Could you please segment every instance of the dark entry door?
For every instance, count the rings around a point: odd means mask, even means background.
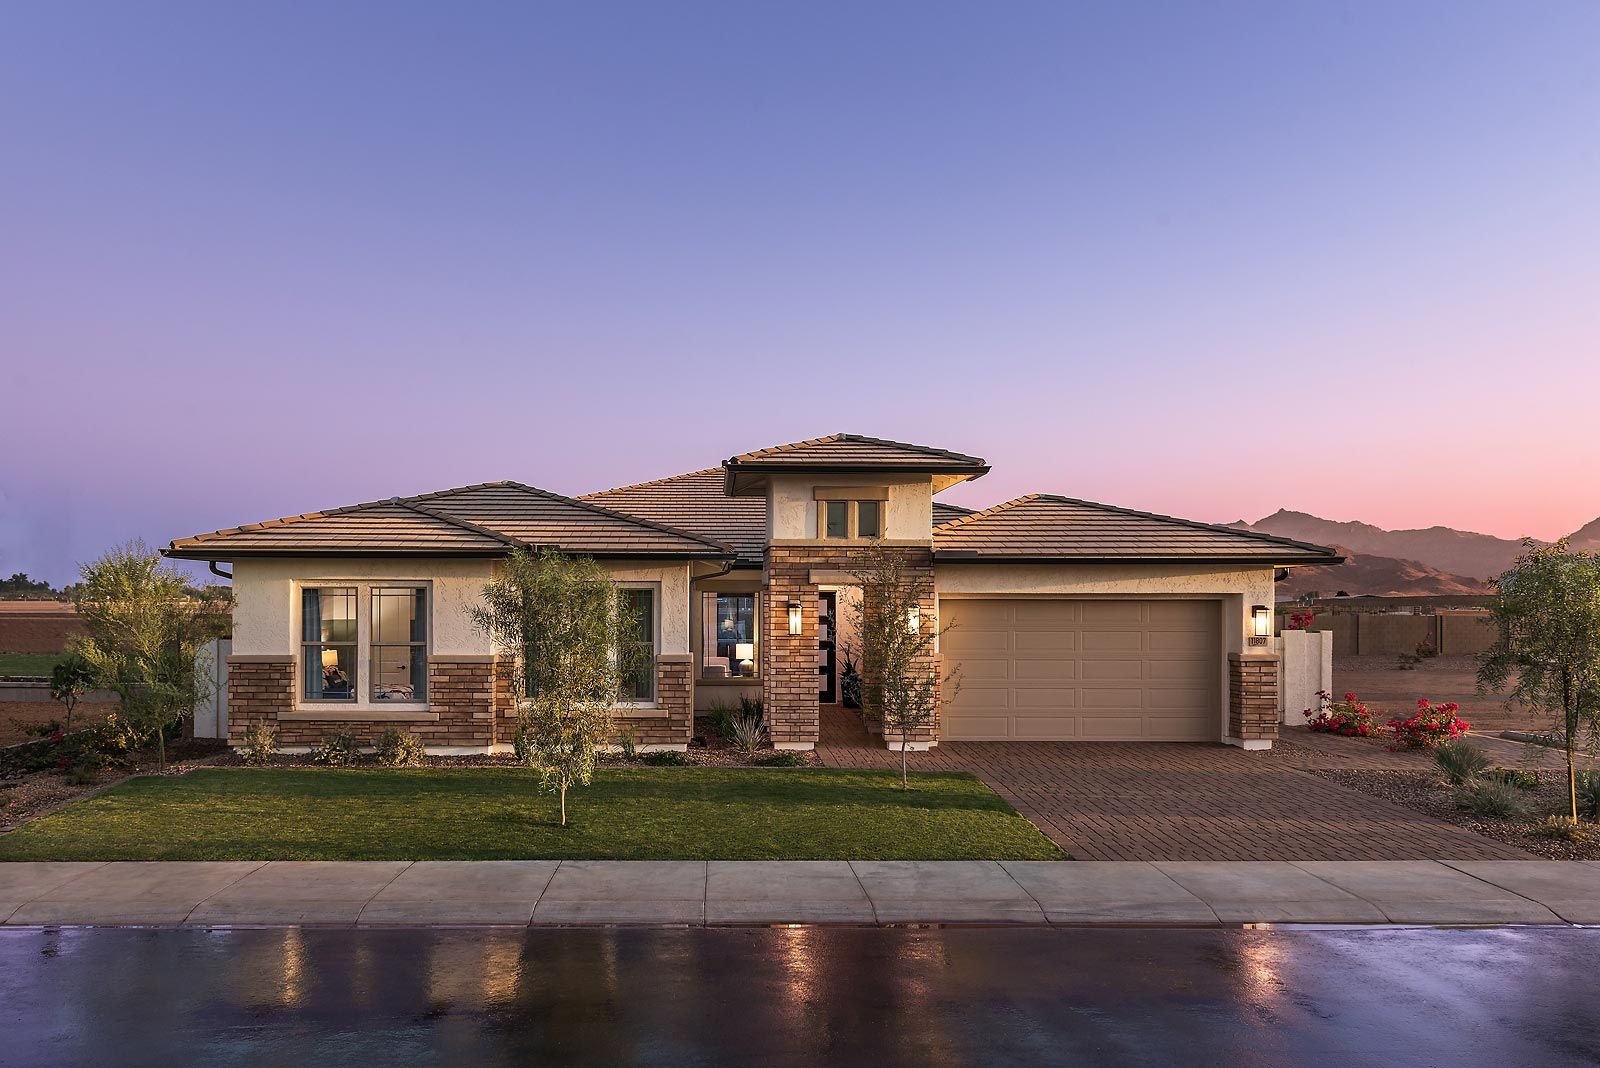
[[[836,619],[837,595],[833,592],[820,592],[818,596],[818,686],[820,703],[833,703],[837,702],[836,637]]]

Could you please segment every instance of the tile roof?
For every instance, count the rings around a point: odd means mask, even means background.
[[[173,540],[166,553],[171,556],[204,559],[230,559],[235,556],[345,554],[499,555],[516,546],[554,546],[567,551],[603,556],[690,557],[723,558],[732,555],[732,548],[716,540],[510,481],[476,485],[304,514]]]
[[[976,561],[1193,562],[1233,562],[1278,565],[1301,563],[1335,563],[1343,559],[1332,549],[1301,542],[1053,495],[1033,494],[943,523],[934,528],[935,559],[944,562]]]
[[[972,514],[975,510],[962,506],[944,502],[934,501],[932,505],[933,513],[932,521],[934,526],[957,519],[963,516]]]
[[[932,447],[898,442],[859,435],[841,433],[739,454],[724,462],[724,466],[793,468],[828,467],[875,467],[923,470],[987,470],[986,462],[980,458]]]
[[[736,551],[739,564],[760,566],[763,562],[766,542],[766,502],[764,498],[726,496],[724,489],[724,470],[719,467],[583,495],[580,499],[595,502],[615,511],[664,524],[728,544]]]

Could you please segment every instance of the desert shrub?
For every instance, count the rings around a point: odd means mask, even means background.
[[[1550,815],[1532,830],[1535,835],[1546,838],[1575,842],[1586,841],[1590,836],[1590,830],[1580,822],[1572,819],[1566,815]]]
[[[341,728],[325,736],[310,754],[312,762],[331,767],[343,767],[355,763],[359,756],[359,745],[353,733],[347,728]]]
[[[641,758],[643,763],[649,766],[671,766],[676,767],[689,765],[690,761],[686,755],[680,752],[672,750],[659,750],[647,753]]]
[[[763,747],[768,742],[768,733],[765,725],[760,716],[741,715],[735,721],[732,741],[735,747],[747,755],[752,755]]]
[[[847,708],[858,709],[862,708],[863,682],[855,661],[853,648],[846,644],[844,652],[844,663],[839,681],[842,704]]]
[[[413,767],[422,765],[426,754],[423,742],[417,735],[390,726],[375,742],[375,751],[377,760],[380,765],[388,767]]]
[[[1472,785],[1456,790],[1455,801],[1458,808],[1475,814],[1499,818],[1509,818],[1523,814],[1525,806],[1516,789],[1508,784],[1492,780],[1481,780]]]
[[[1460,786],[1478,778],[1490,765],[1490,758],[1482,749],[1462,739],[1439,746],[1433,753],[1433,760],[1449,784]]]
[[[253,725],[245,732],[241,749],[241,757],[247,765],[260,767],[269,765],[277,750],[277,729],[269,723],[261,722]]]
[[[756,758],[753,762],[756,766],[767,767],[798,767],[805,766],[807,762],[801,754],[794,752],[776,752]]]
[[[95,783],[99,776],[98,770],[91,763],[81,762],[72,766],[67,773],[66,778],[69,783],[76,785],[89,785]]]
[[[1501,767],[1495,767],[1484,773],[1481,777],[1503,782],[1509,785],[1525,791],[1534,790],[1539,787],[1539,779],[1536,773],[1531,771]]]
[[[637,746],[637,735],[635,729],[631,725],[621,728],[618,732],[618,747],[623,758],[630,761],[636,759],[638,755]]]
[[[724,702],[719,701],[710,705],[709,714],[712,730],[716,735],[726,741],[732,741],[733,725],[738,713],[735,707]]]
[[[1431,641],[1424,639],[1417,644],[1415,648],[1415,654],[1418,660],[1436,657],[1439,655],[1437,647]]]
[[[758,697],[740,696],[739,701],[739,715],[746,718],[753,717],[760,719],[764,717],[764,708],[762,699]]]
[[[1394,742],[1390,747],[1391,751],[1401,749],[1433,748],[1460,737],[1470,729],[1470,725],[1456,714],[1460,708],[1454,701],[1434,706],[1426,697],[1417,701],[1417,710],[1411,718],[1396,717],[1389,720],[1388,725],[1394,736]]]
[[[1585,818],[1600,821],[1600,771],[1578,772],[1576,779],[1576,786],[1578,809],[1580,815]]]
[[[1335,702],[1327,691],[1318,691],[1319,708],[1315,711],[1308,709],[1304,713],[1309,717],[1307,726],[1310,730],[1352,737],[1366,737],[1375,735],[1377,731],[1375,716],[1355,693],[1345,693],[1343,700]]]

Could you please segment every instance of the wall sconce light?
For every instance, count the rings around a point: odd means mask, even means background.
[[[1272,615],[1271,611],[1267,606],[1261,605],[1252,606],[1253,636],[1260,638],[1271,637]]]
[[[921,624],[921,619],[920,606],[916,604],[911,604],[907,611],[907,623],[909,632],[915,634],[920,632]]]
[[[796,637],[801,634],[803,630],[802,604],[797,601],[789,601],[787,606],[788,610],[789,634]]]

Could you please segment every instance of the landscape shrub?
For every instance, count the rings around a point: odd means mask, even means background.
[[[241,756],[245,763],[250,766],[261,767],[269,765],[277,751],[277,730],[271,723],[259,722],[248,728],[244,735]]]
[[[753,762],[756,766],[767,767],[797,767],[806,766],[806,760],[801,754],[794,752],[776,752],[756,758]]]
[[[621,728],[618,732],[618,747],[623,758],[630,761],[634,760],[638,757],[637,744],[637,735],[635,729],[631,725]]]
[[[1374,715],[1355,693],[1346,693],[1341,701],[1335,702],[1327,691],[1318,691],[1319,709],[1315,712],[1308,708],[1304,713],[1309,717],[1307,725],[1309,730],[1336,734],[1349,737],[1367,737],[1375,735],[1378,730]]]
[[[1527,810],[1515,788],[1505,783],[1492,780],[1481,780],[1472,785],[1459,789],[1454,798],[1458,808],[1480,815],[1501,818],[1509,818],[1521,815]]]
[[[688,766],[691,762],[685,754],[674,750],[658,750],[644,754],[641,759],[643,763],[649,766],[671,766],[675,767]]]
[[[1431,641],[1424,639],[1417,644],[1415,648],[1415,655],[1419,660],[1432,658],[1438,656],[1438,649]]]
[[[1550,815],[1540,824],[1535,827],[1533,833],[1541,837],[1572,842],[1586,841],[1590,836],[1590,830],[1579,822],[1566,815]]]
[[[1314,612],[1306,612],[1294,612],[1290,614],[1287,629],[1294,630],[1306,630],[1315,620]]]
[[[1600,771],[1578,772],[1576,779],[1576,789],[1579,814],[1585,818],[1600,822]]]
[[[732,741],[735,747],[747,755],[753,755],[767,743],[768,732],[760,716],[741,715],[735,721]]]
[[[1525,791],[1536,790],[1539,786],[1539,779],[1536,773],[1531,771],[1501,767],[1496,767],[1484,773],[1482,777],[1496,780]]]
[[[66,777],[68,782],[74,785],[89,785],[95,783],[99,776],[98,770],[91,764],[86,762],[81,762],[72,766],[68,771]]]
[[[341,728],[330,734],[325,735],[322,741],[316,746],[311,755],[312,762],[331,767],[343,767],[355,763],[359,756],[359,745],[353,733],[347,728]]]
[[[422,765],[426,754],[423,741],[417,735],[390,726],[375,742],[376,759],[380,765],[388,767],[413,767]]]
[[[717,701],[710,706],[709,715],[713,732],[719,737],[726,741],[732,741],[733,727],[737,714],[735,707],[725,702]]]
[[[1490,765],[1490,759],[1483,749],[1463,740],[1458,740],[1440,746],[1433,752],[1433,759],[1449,784],[1459,786],[1477,779]]]
[[[1387,721],[1395,740],[1390,747],[1391,751],[1402,749],[1434,748],[1457,738],[1469,730],[1471,725],[1458,717],[1459,706],[1454,701],[1434,706],[1426,697],[1418,700],[1416,713],[1410,718],[1393,718]]]

